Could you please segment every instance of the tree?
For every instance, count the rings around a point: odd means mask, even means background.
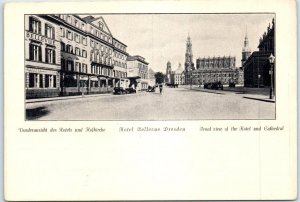
[[[161,72],[156,72],[154,76],[155,76],[156,82],[157,83],[163,83],[165,79],[165,75]]]

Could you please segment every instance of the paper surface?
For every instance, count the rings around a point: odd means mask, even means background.
[[[5,92],[4,97],[4,172],[5,200],[38,200],[168,200],[276,200],[295,199],[297,195],[297,138],[296,99],[297,95],[296,20],[296,1],[242,1],[218,1],[141,1],[120,1],[53,3],[9,3],[5,4],[4,23],[4,75]],[[32,14],[67,14],[94,14],[140,14],[181,14],[207,14],[211,15],[239,13],[257,15],[263,13],[275,14],[276,18],[276,103],[275,114],[266,119],[262,118],[237,119],[233,118],[217,118],[195,119],[187,117],[182,120],[172,118],[132,120],[78,119],[67,120],[59,117],[49,120],[26,120],[26,110],[24,64],[25,47],[24,38],[24,16]],[[185,53],[185,37],[182,44],[182,55]],[[30,129],[41,129],[41,132],[25,132]],[[74,131],[83,127],[83,133]],[[165,95],[172,90],[166,88]],[[202,27],[203,32],[210,27]],[[210,132],[202,128],[211,128]],[[262,127],[258,132],[253,130]],[[250,43],[258,43],[258,39]],[[44,127],[48,132],[42,132]],[[114,27],[112,23],[107,27]],[[243,45],[241,40],[241,52]],[[217,128],[223,131],[213,130]],[[53,132],[52,128],[58,131]],[[250,131],[245,130],[250,127]]]

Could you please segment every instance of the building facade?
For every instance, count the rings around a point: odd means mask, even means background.
[[[148,64],[149,64],[142,56],[136,55],[134,56],[128,56],[127,59],[127,63],[128,79],[130,79],[130,87],[132,87],[138,90],[139,91],[143,91],[148,89],[148,78],[149,80],[148,73]]]
[[[25,88],[26,98],[48,97],[57,96],[60,94],[60,72],[61,68],[60,59],[61,58],[60,51],[60,34],[58,25],[48,20],[41,16],[31,15],[25,15]]]
[[[190,79],[190,83],[197,85],[201,85],[208,82],[220,82],[225,85],[230,83],[241,84],[240,75],[242,74],[242,70],[236,68],[236,58],[234,57],[229,57],[231,56],[225,57],[226,56],[222,57],[218,57],[198,58],[196,61],[196,70],[192,72],[192,76]]]
[[[26,98],[45,97],[50,97],[62,95],[74,95],[100,93],[107,93],[112,92],[114,86],[124,86],[128,82],[127,75],[127,60],[128,54],[126,51],[127,46],[112,35],[106,23],[102,17],[71,15],[25,15],[25,79]]]
[[[259,40],[258,51],[254,51],[244,63],[243,65],[244,73],[244,83],[245,87],[269,87],[271,84],[271,76],[273,77],[274,85],[274,87],[276,83],[275,80],[275,74],[270,75],[269,73],[270,69],[270,66],[268,58],[269,58],[271,54],[275,55],[275,40],[274,36],[275,28],[275,21],[273,18],[271,26],[270,23],[267,29],[267,30]]]

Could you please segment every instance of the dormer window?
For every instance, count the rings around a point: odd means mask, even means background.
[[[103,25],[100,21],[98,24],[98,25],[101,30],[103,30]]]

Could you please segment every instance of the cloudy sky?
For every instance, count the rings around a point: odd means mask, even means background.
[[[246,26],[251,50],[253,51],[257,50],[259,39],[267,29],[268,26],[274,16],[273,14],[181,14],[143,14],[129,15],[102,15],[114,37],[115,37],[127,45],[127,52],[131,55],[140,55],[146,58],[149,63],[149,67],[156,71],[160,71],[165,72],[167,61],[171,62],[173,70],[176,70],[179,62],[184,66],[186,46],[186,40],[189,33],[193,45],[194,63],[196,63],[196,58],[200,57],[227,56],[235,56],[237,60],[237,67],[241,66],[241,52],[246,31]]]

